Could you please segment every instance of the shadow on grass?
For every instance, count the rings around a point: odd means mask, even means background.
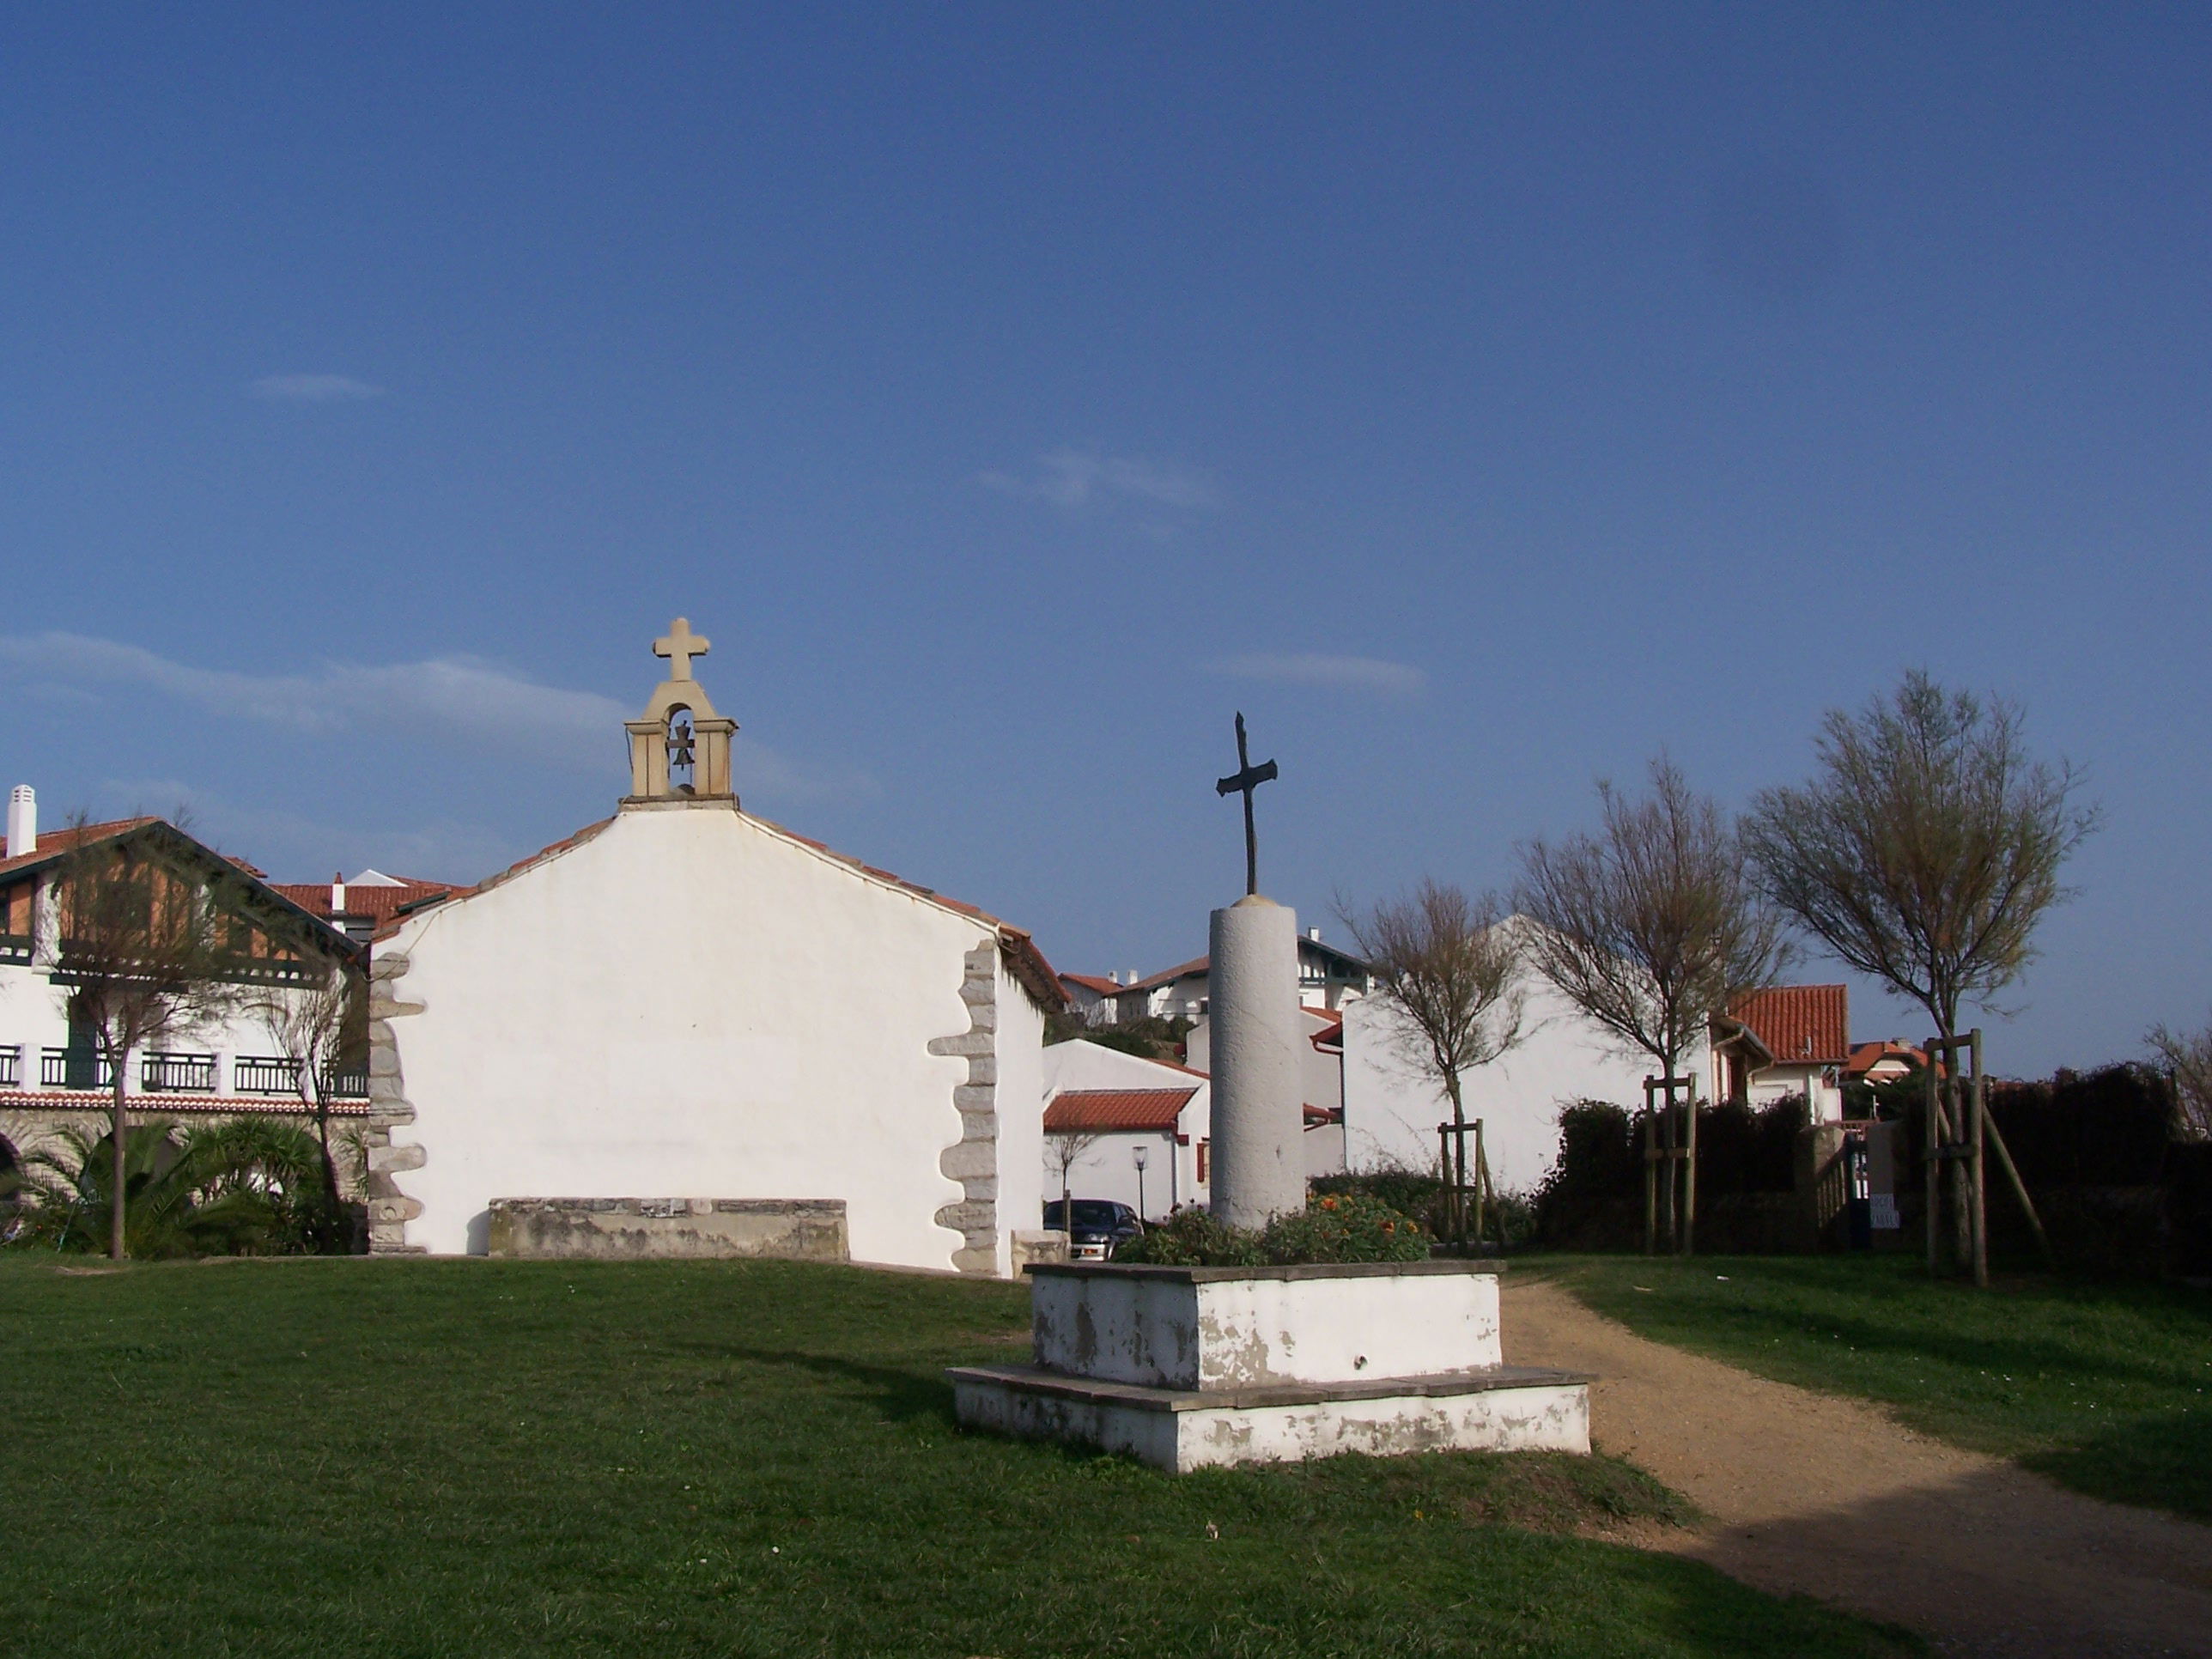
[[[886,1421],[905,1423],[925,1419],[938,1419],[949,1428],[955,1426],[952,1387],[938,1376],[815,1352],[756,1349],[732,1344],[690,1342],[676,1345],[693,1354],[729,1363],[801,1370],[820,1377],[858,1384],[873,1397]]]
[[[2020,1457],[2021,1464],[2094,1498],[2160,1508],[2199,1522],[2212,1522],[2212,1407],[2204,1411],[2159,1413],[2117,1421],[2110,1430]]]

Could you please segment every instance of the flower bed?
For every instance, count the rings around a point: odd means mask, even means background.
[[[1373,1198],[1356,1194],[1323,1195],[1304,1211],[1279,1215],[1261,1230],[1238,1229],[1218,1222],[1203,1209],[1188,1206],[1120,1248],[1115,1260],[1127,1263],[1188,1267],[1249,1267],[1422,1261],[1430,1256],[1431,1236],[1419,1223]]]

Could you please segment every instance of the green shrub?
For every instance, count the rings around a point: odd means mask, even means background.
[[[1148,1226],[1143,1233],[1120,1246],[1114,1255],[1115,1261],[1180,1267],[1245,1267],[1262,1265],[1267,1260],[1258,1231],[1235,1228],[1216,1220],[1206,1208],[1188,1205],[1175,1211],[1166,1221]]]
[[[1120,1248],[1114,1259],[1121,1262],[1183,1267],[1245,1267],[1426,1260],[1431,1252],[1428,1231],[1409,1217],[1364,1194],[1322,1195],[1306,1210],[1279,1216],[1263,1230],[1239,1229],[1224,1224],[1197,1206],[1186,1206]]]
[[[1268,1261],[1278,1264],[1400,1261],[1427,1259],[1430,1254],[1430,1235],[1417,1221],[1373,1197],[1355,1194],[1322,1195],[1304,1211],[1276,1217],[1261,1236]]]

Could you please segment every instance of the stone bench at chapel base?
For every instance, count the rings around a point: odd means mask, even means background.
[[[1298,1461],[1352,1452],[1382,1455],[1446,1449],[1589,1451],[1587,1375],[1503,1364],[1497,1264],[1480,1261],[1420,1262],[1213,1268],[1117,1265],[1032,1265],[1033,1364],[951,1368],[957,1418],[964,1426],[1095,1445],[1172,1471],[1255,1462]]]
[[[845,1200],[617,1197],[613,1198],[501,1198],[490,1201],[486,1224],[486,1254],[496,1258],[548,1260],[775,1259],[836,1262],[849,1261]]]

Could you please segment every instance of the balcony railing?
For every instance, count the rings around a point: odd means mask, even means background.
[[[11,1087],[21,1086],[21,1048],[15,1046],[0,1048],[0,1087]]]
[[[41,1052],[40,1087],[82,1091],[105,1090],[112,1086],[112,1067],[106,1057],[90,1048],[48,1048]]]
[[[297,1096],[300,1063],[296,1059],[277,1056],[240,1056],[234,1064],[234,1087],[241,1094]],[[323,1073],[321,1094],[325,1099],[365,1099],[368,1092],[368,1075],[365,1067],[356,1069],[327,1068]]]
[[[216,1087],[216,1057],[211,1054],[196,1054],[149,1052],[142,1057],[141,1086],[148,1093],[173,1092],[214,1093]]]
[[[286,1057],[240,1056],[234,1064],[234,1088],[241,1094],[296,1096],[300,1065],[296,1060]]]

